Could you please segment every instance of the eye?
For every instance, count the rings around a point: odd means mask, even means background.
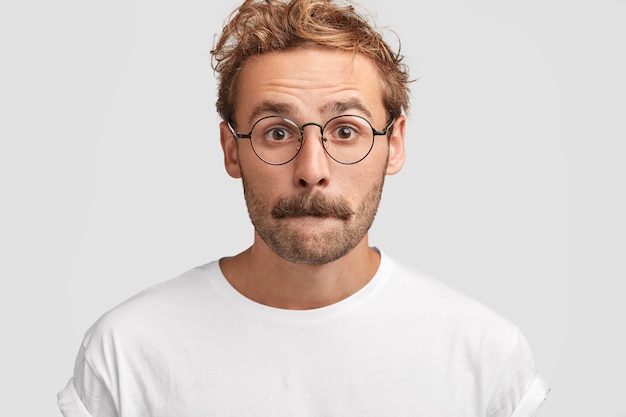
[[[341,140],[349,140],[354,139],[357,135],[357,133],[355,129],[349,126],[341,126],[337,128],[336,128],[333,133],[333,137],[334,137]]]
[[[331,129],[329,130],[327,135],[330,140],[336,143],[340,143],[345,144],[357,142],[361,138],[363,129],[354,123],[349,123],[344,120],[336,124],[334,123],[329,126]]]
[[[276,145],[294,141],[294,140],[298,139],[300,134],[298,125],[290,119],[278,116],[270,116],[261,119],[253,126],[252,139],[258,143],[264,142],[268,145]]]
[[[345,145],[351,145],[359,143],[366,138],[371,128],[368,129],[369,125],[365,119],[359,116],[351,115],[345,115],[333,118],[327,123],[324,129],[328,139],[338,144]]]
[[[265,133],[265,136],[267,140],[279,142],[284,141],[290,138],[291,134],[289,130],[280,127],[276,127],[269,130]]]

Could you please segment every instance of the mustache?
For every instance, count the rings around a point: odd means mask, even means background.
[[[321,194],[310,194],[304,193],[292,196],[282,197],[278,200],[271,213],[274,218],[280,219],[284,218],[306,216],[329,217],[335,217],[344,220],[349,219],[354,213],[345,199],[341,197],[334,198],[332,199]]]

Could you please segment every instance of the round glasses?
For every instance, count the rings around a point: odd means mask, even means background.
[[[317,126],[320,130],[321,140],[326,153],[336,162],[347,165],[355,164],[366,158],[373,147],[375,136],[387,135],[394,121],[393,117],[381,131],[375,130],[365,118],[355,115],[340,115],[332,118],[323,125],[311,122],[301,125],[288,117],[278,116],[269,116],[261,118],[253,124],[250,133],[246,134],[239,133],[235,130],[230,122],[228,124],[234,136],[239,139],[249,139],[254,153],[264,162],[271,165],[284,165],[294,159],[298,154],[304,139],[304,128],[308,126]]]

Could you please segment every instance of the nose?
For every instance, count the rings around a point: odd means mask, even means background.
[[[297,182],[297,186],[307,188],[323,187],[327,185],[329,180],[329,159],[324,148],[322,137],[322,126],[315,123],[308,123],[302,126],[302,139],[301,148],[297,156],[293,161],[295,168],[294,180]]]

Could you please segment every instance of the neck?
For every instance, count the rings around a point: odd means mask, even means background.
[[[363,288],[374,276],[380,263],[380,254],[368,246],[367,236],[347,255],[331,263],[320,265],[295,264],[287,261],[277,255],[256,236],[254,244],[245,251],[231,258],[225,258],[220,261],[221,268],[226,278],[235,289],[248,298],[259,303],[277,308],[301,310],[318,308],[330,305],[348,297]]]

